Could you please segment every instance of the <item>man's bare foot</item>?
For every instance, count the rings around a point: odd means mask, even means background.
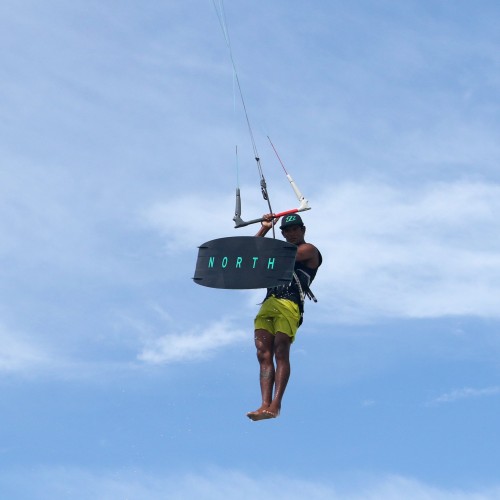
[[[262,413],[270,406],[268,405],[262,405],[260,408],[254,411],[247,413],[247,417],[252,420],[255,421],[260,420],[264,417],[262,417]]]
[[[264,406],[264,405],[256,411],[248,413],[247,415],[251,420],[255,421],[259,421],[261,420],[277,418],[280,413],[280,409],[271,404],[272,405]]]
[[[276,418],[279,416],[280,412],[280,408],[279,406],[272,403],[267,408],[263,410],[263,418],[265,419],[269,419]]]

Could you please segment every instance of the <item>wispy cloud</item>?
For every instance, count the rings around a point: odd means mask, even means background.
[[[261,474],[257,479],[239,471],[213,468],[204,473],[184,472],[173,476],[168,474],[156,475],[138,470],[119,470],[97,473],[88,470],[73,468],[53,467],[27,471],[13,471],[3,472],[0,476],[0,492],[7,494],[16,493],[16,498],[30,498],[30,500],[57,500],[70,497],[75,500],[83,499],[126,498],[130,500],[191,499],[217,500],[227,498],[251,499],[264,496],[286,498],[292,500],[301,500],[305,498],[316,500],[399,500],[403,498],[411,500],[495,500],[500,493],[500,487],[470,491],[435,487],[413,479],[399,476],[388,476],[377,479],[358,477],[354,484],[337,487],[334,480],[327,482],[314,481],[281,475],[269,477]]]
[[[321,296],[328,300],[330,312],[333,306],[339,315],[349,319],[380,316],[421,318],[456,314],[498,317],[499,311],[495,298],[500,295],[500,241],[497,228],[500,217],[500,186],[495,184],[463,182],[433,184],[419,189],[398,188],[376,183],[346,184],[333,188],[321,198],[321,215],[311,218],[310,237],[325,254],[325,265],[317,280]]]
[[[223,235],[223,231],[229,231],[232,227],[231,223],[232,213],[224,210],[223,206],[227,207],[227,198],[222,205],[220,198],[212,193],[207,195],[188,193],[182,196],[173,198],[167,201],[157,202],[142,212],[141,218],[145,226],[157,231],[165,238],[165,248],[168,253],[177,254],[194,249],[203,242]]]
[[[442,394],[442,395],[432,400],[430,404],[435,404],[452,403],[460,400],[469,399],[474,399],[495,396],[500,394],[500,386],[492,386],[485,388],[479,389],[475,388],[465,387],[460,389],[456,389],[450,392]]]
[[[50,365],[52,357],[44,348],[37,346],[34,342],[18,332],[12,332],[0,324],[0,372],[25,373]]]
[[[212,356],[219,350],[248,339],[248,331],[236,328],[229,320],[225,319],[198,330],[193,329],[182,333],[168,334],[155,339],[147,341],[138,358],[142,362],[150,364],[164,364],[185,361],[206,359]]]

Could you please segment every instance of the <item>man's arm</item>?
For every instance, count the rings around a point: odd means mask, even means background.
[[[296,261],[298,262],[302,262],[309,267],[314,269],[319,267],[319,252],[315,246],[309,243],[304,243],[299,246],[297,250]]]
[[[260,237],[264,237],[273,226],[274,225],[278,222],[279,218],[273,218],[273,214],[267,214],[262,216],[264,220],[261,222],[261,226],[255,236]]]

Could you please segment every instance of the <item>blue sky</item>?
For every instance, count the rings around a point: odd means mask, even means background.
[[[275,212],[294,207],[297,202],[266,138],[268,134],[313,209],[304,215],[308,240],[319,247],[325,259],[313,289],[320,302],[306,304],[305,321],[292,348],[292,375],[278,420],[252,423],[244,415],[261,403],[251,324],[264,291],[213,290],[192,283],[198,244],[219,237],[254,234],[256,227],[233,229],[237,144],[244,219],[257,217],[266,211],[241,104],[235,94],[232,67],[212,1],[3,1],[0,7],[0,275],[0,492],[4,499],[211,499],[278,495],[292,499],[468,499],[500,497],[498,423],[500,404],[500,142],[500,7],[496,1],[283,1],[226,2],[225,9],[237,69]]]

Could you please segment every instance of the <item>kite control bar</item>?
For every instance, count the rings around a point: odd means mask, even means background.
[[[253,219],[248,221],[243,221],[239,215],[235,215],[233,219],[235,223],[235,228],[239,228],[247,226],[255,223],[262,222],[266,219],[264,218]],[[277,219],[283,216],[299,212],[305,211],[311,209],[311,207],[306,207],[302,208],[297,208],[285,211],[273,215],[273,219]]]
[[[296,195],[300,202],[300,207],[273,214],[273,218],[277,219],[283,216],[299,212],[305,211],[310,209],[308,202],[300,192],[298,189],[291,176],[287,175]],[[240,190],[238,187],[236,190],[236,199],[235,216],[232,218],[235,223],[235,228],[239,228],[247,226],[252,224],[261,222],[265,220],[263,217],[246,221],[241,218],[241,203]]]

